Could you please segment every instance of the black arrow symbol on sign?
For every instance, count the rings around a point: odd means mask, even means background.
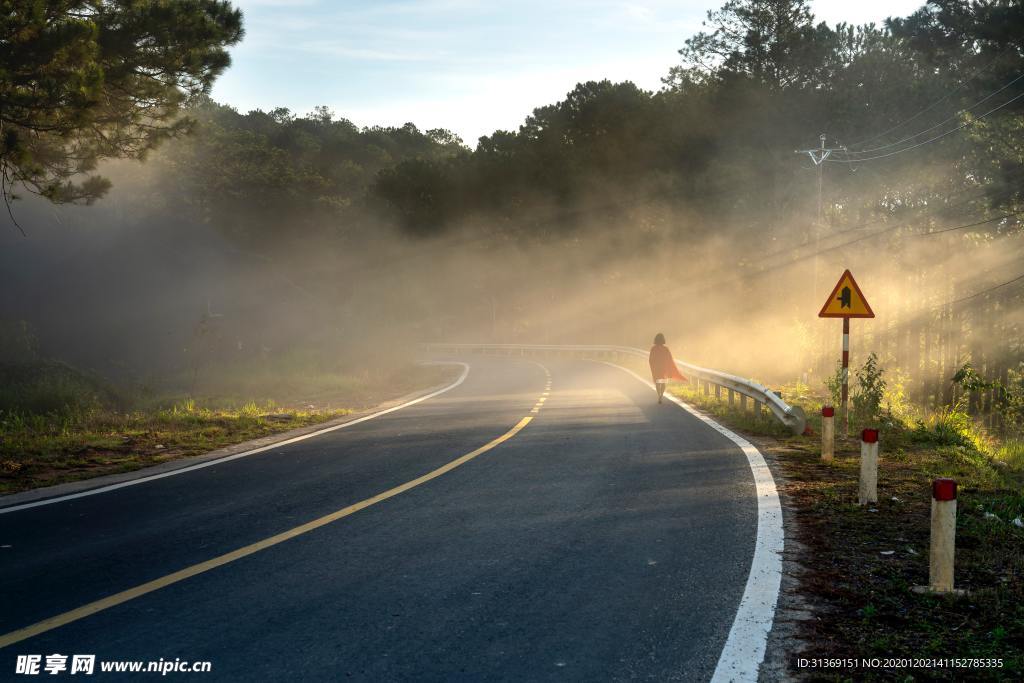
[[[852,293],[850,287],[844,287],[841,291],[840,295],[837,299],[840,303],[842,308],[851,308],[852,298]]]

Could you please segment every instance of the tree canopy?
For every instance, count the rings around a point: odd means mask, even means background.
[[[180,115],[182,107],[209,91],[214,80],[230,63],[226,48],[242,39],[242,13],[224,0],[4,0],[0,2],[0,167],[4,200],[11,200],[19,186],[57,202],[92,201],[104,193],[110,183],[95,175],[80,179],[105,158],[140,158],[160,142],[188,130],[192,120]]]

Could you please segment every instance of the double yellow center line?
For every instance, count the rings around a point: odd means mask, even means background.
[[[21,629],[0,635],[0,649],[76,621],[256,553],[334,522],[435,479],[470,461],[514,437],[532,421],[532,416],[524,416],[512,429],[484,445],[424,475],[371,497],[273,536],[145,583],[44,620]],[[548,378],[544,394],[531,411],[536,414],[550,393],[550,374],[545,367]]]

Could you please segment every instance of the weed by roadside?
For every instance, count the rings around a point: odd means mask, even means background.
[[[384,382],[361,382],[350,377],[331,392],[322,380],[299,385],[299,394],[286,403],[250,398],[243,400],[223,397],[160,399],[154,397],[126,408],[119,401],[80,391],[82,386],[71,373],[67,385],[78,389],[51,394],[62,399],[49,401],[45,412],[16,407],[39,404],[11,401],[0,412],[0,495],[100,475],[124,472],[331,420],[357,409],[440,383],[450,374],[451,368],[412,365],[400,368]],[[26,394],[21,396],[45,396],[50,383],[45,375],[37,375],[34,384],[26,374]],[[315,395],[316,404],[306,402]]]

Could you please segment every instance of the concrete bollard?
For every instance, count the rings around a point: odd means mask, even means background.
[[[931,591],[939,593],[955,592],[954,584],[955,532],[956,528],[957,486],[956,480],[941,478],[934,481],[932,487],[930,559],[929,582]]]
[[[835,431],[834,420],[835,411],[833,406],[823,406],[821,411],[822,419],[822,436],[821,459],[827,462],[831,462],[834,457]]]
[[[861,454],[860,471],[859,494],[858,501],[861,506],[870,503],[877,503],[878,499],[877,492],[878,452],[878,429],[863,429],[861,437]]]

